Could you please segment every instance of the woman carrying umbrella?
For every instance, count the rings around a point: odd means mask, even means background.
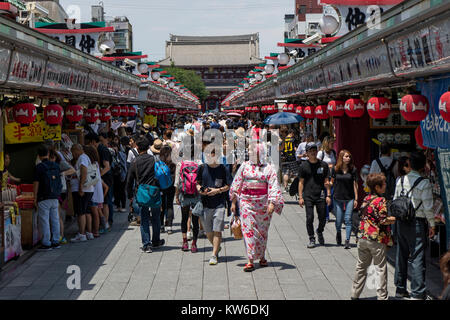
[[[230,190],[230,197],[233,202],[231,211],[235,214],[237,201],[239,200],[240,216],[244,239],[247,251],[248,261],[244,268],[244,272],[250,272],[255,269],[253,261],[258,258],[260,267],[265,267],[269,264],[265,258],[265,253],[268,236],[268,232],[273,212],[281,214],[284,204],[280,186],[277,177],[277,173],[273,166],[265,161],[266,150],[262,144],[253,143],[250,152],[250,160],[243,163],[236,174]]]

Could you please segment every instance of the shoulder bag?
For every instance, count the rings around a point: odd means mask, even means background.
[[[138,187],[136,193],[136,202],[141,206],[152,208],[156,208],[161,207],[162,202],[161,199],[161,193],[158,187],[146,184],[139,184],[139,178],[137,165],[137,161],[134,161],[135,165],[137,180]]]

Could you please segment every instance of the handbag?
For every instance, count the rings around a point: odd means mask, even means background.
[[[234,239],[238,240],[243,238],[243,236],[240,219],[239,220],[236,216],[232,224],[231,229],[232,232],[234,236]]]
[[[157,208],[161,207],[162,202],[160,189],[158,187],[146,184],[139,184],[137,189],[136,196],[136,201],[139,206],[143,206],[151,208]],[[134,164],[136,169],[137,183],[139,183],[139,178],[137,166],[135,160]]]
[[[203,205],[202,201],[198,201],[195,206],[192,210],[192,214],[196,216],[201,217],[203,216]]]
[[[91,164],[87,167],[87,173],[86,180],[83,186],[84,188],[88,188],[97,184],[100,179],[99,174],[98,176],[97,164],[95,163]],[[81,181],[81,172],[79,169],[77,172],[77,176],[80,181]]]

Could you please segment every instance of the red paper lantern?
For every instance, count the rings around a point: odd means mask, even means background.
[[[256,113],[259,112],[259,107],[258,106],[254,106],[252,109],[252,111]]]
[[[128,117],[131,117],[132,118],[136,116],[137,114],[137,112],[135,108],[131,106],[129,106],[128,109]]]
[[[373,97],[368,100],[367,105],[367,110],[370,117],[374,119],[384,119],[388,118],[389,115],[391,110],[391,103],[389,99],[382,97]]]
[[[14,120],[18,123],[25,125],[29,125],[35,121],[37,115],[37,111],[35,106],[31,103],[20,103],[22,104],[18,104],[13,107],[13,112]]]
[[[71,105],[67,107],[66,112],[66,116],[67,120],[71,123],[76,123],[82,120],[84,112],[82,107],[78,105]]]
[[[329,117],[327,110],[327,105],[320,105],[316,107],[314,111],[315,117],[322,120],[328,119]]]
[[[286,104],[285,103],[282,107],[282,111],[285,112],[287,112],[288,108],[288,105]]]
[[[85,112],[84,116],[85,118],[87,123],[94,123],[98,120],[100,115],[99,114],[98,110],[93,108],[91,109],[87,109]]]
[[[301,106],[297,106],[295,111],[296,113],[297,114],[303,116],[303,107]]]
[[[365,104],[363,100],[354,98],[346,100],[344,107],[346,115],[353,118],[359,118],[363,116],[364,114],[364,108]]]
[[[121,113],[121,107],[119,106],[112,106],[111,105],[110,110],[112,117],[120,117]]]
[[[120,106],[120,116],[123,117],[128,117],[128,115],[129,109],[128,111],[128,106]]]
[[[99,112],[99,117],[102,122],[108,122],[111,118],[111,114],[110,110],[109,110],[105,108],[101,108]]]
[[[334,117],[340,117],[344,115],[345,114],[344,105],[344,101],[336,100],[332,100],[331,102],[330,100],[327,106],[328,115]]]
[[[445,93],[441,96],[441,97],[439,101],[439,110],[441,115],[444,119],[445,121],[450,122],[450,91]]]
[[[415,138],[417,145],[418,145],[423,149],[427,149],[427,147],[423,145],[423,137],[422,133],[421,128],[422,127],[418,126],[415,131]]]
[[[144,113],[147,115],[151,115],[152,113],[152,108],[151,107],[147,107],[144,109]]]
[[[305,108],[304,106],[303,112],[303,116],[308,119],[313,119],[315,116],[314,108],[315,109],[313,106],[306,106]]]
[[[287,112],[294,113],[295,111],[295,105],[293,104],[289,104],[287,108]]]
[[[408,121],[421,121],[425,119],[428,113],[429,107],[429,103],[427,98],[423,95],[409,94],[411,95],[406,95],[401,99],[400,106],[400,111],[403,117]]]
[[[56,104],[52,104],[47,106],[44,110],[44,119],[48,125],[58,125],[62,123],[63,119],[64,111],[62,107],[60,105]]]

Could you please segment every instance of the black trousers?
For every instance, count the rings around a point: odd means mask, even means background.
[[[174,208],[173,208],[175,192],[175,187],[173,186],[163,191],[162,192],[162,207],[160,216],[161,226],[166,226],[171,227],[173,222],[174,216]],[[164,224],[164,217],[166,220],[166,224]]]
[[[314,205],[317,212],[319,223],[317,230],[317,233],[323,233],[326,223],[326,203],[325,199],[309,199],[305,198],[306,218],[306,222],[308,235],[310,239],[315,238],[314,229]]]
[[[126,183],[121,181],[119,176],[115,176],[114,179],[114,189],[113,187],[114,195],[114,204],[119,208],[126,208],[126,194],[125,187]]]
[[[186,206],[181,208],[182,216],[181,229],[182,233],[187,233],[187,226],[189,217],[190,207],[191,206]],[[193,235],[193,240],[197,240],[198,239],[199,229],[199,217],[194,215],[192,215]]]

